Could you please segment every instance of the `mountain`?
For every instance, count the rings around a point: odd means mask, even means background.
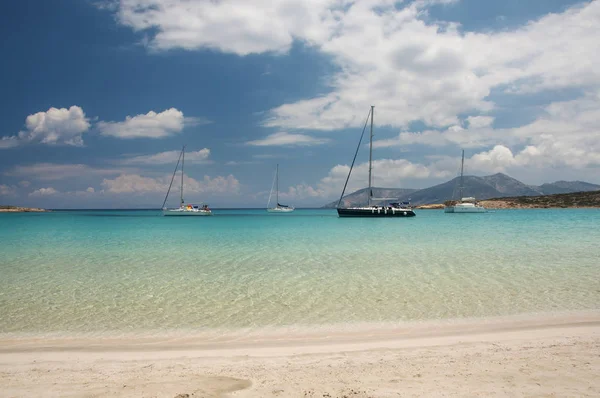
[[[368,203],[368,198],[367,194],[368,188],[364,188],[344,196],[342,204],[344,207],[348,207],[364,205]],[[418,190],[415,189],[407,189],[379,188],[373,187],[372,189],[374,197],[384,198],[397,198],[402,197]],[[338,200],[327,204],[322,208],[337,208]]]
[[[600,190],[600,185],[591,184],[586,182],[576,181],[571,182],[565,181],[559,181],[538,186],[527,185],[503,173],[498,173],[493,175],[481,177],[473,176],[463,176],[463,196],[471,196],[480,200],[503,197],[530,196],[535,196],[559,193],[568,193],[584,191],[593,191]],[[450,181],[420,190],[406,189],[380,189],[383,191],[374,191],[374,197],[397,197],[399,201],[410,200],[411,204],[416,205],[440,203],[450,199],[458,199],[459,194],[458,189],[460,177],[456,177]],[[362,189],[344,197],[344,206],[367,205],[367,196],[366,189]],[[323,207],[333,208],[337,206],[337,200]]]
[[[600,186],[598,185],[580,181],[557,181],[553,183],[548,183],[544,184],[539,187],[544,195],[558,194],[562,193],[581,192],[585,192],[596,191],[600,189]]]

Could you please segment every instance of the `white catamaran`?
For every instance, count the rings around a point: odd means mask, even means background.
[[[162,207],[163,216],[208,216],[212,215],[212,212],[206,204],[199,206],[200,205],[185,204],[183,196],[184,182],[184,169],[185,149],[185,145],[184,145],[180,154],[165,198]],[[180,208],[168,209],[165,206],[167,200],[177,171],[180,163],[181,161],[181,175],[180,198]]]
[[[289,206],[280,204],[278,198],[278,191],[279,165],[277,164],[276,172],[274,180],[272,186],[267,205],[267,212],[274,213],[287,213],[292,212],[296,209],[292,206]],[[276,207],[270,207],[271,198],[274,186],[276,193]]]
[[[444,213],[484,213],[488,210],[479,204],[474,197],[462,197],[464,188],[463,183],[464,159],[464,150],[462,150],[461,170],[459,186],[459,196],[460,200],[456,201],[452,200],[445,202]]]
[[[372,186],[372,152],[373,130],[373,124],[374,106],[373,105],[366,120],[360,140],[341,195],[337,207],[338,217],[374,217],[378,218],[385,217],[413,217],[416,215],[408,202],[397,203],[398,198],[377,198],[373,197]],[[368,186],[368,201],[367,206],[349,207],[340,207],[359,149],[365,132],[369,116],[371,124],[370,129],[369,175]],[[388,204],[383,206],[371,205],[372,201],[388,201]]]

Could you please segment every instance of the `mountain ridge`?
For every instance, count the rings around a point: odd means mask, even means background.
[[[487,176],[463,176],[463,197],[471,196],[481,200],[503,197],[534,196],[579,192],[600,191],[600,185],[590,183],[582,181],[566,181],[562,180],[543,184],[538,186],[525,184],[518,180],[503,173],[498,173]],[[443,202],[452,199],[458,199],[458,188],[460,177],[456,177],[446,182],[422,189],[398,188],[373,188],[373,197],[382,197],[395,198],[399,201],[409,201],[414,205],[423,205]],[[367,187],[346,195],[343,199],[343,207],[367,205]],[[323,208],[336,208],[338,200],[324,205]]]

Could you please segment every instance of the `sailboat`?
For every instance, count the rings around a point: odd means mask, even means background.
[[[293,211],[296,209],[292,206],[289,206],[280,204],[278,198],[278,190],[279,166],[277,163],[275,178],[273,182],[267,205],[267,212],[276,213],[288,213]],[[271,208],[270,205],[274,185],[276,188],[276,206]]]
[[[371,205],[372,201],[382,201],[397,200],[397,198],[377,198],[373,197],[372,186],[372,153],[373,131],[374,107],[372,105],[360,139],[349,173],[337,206],[337,210],[339,217],[412,217],[416,215],[408,202],[390,202],[385,206]],[[368,192],[367,190],[368,202],[367,206],[351,207],[344,208],[340,207],[347,185],[349,179],[365,132],[370,115],[370,136],[369,169]]]
[[[184,171],[185,149],[185,145],[184,145],[178,159],[167,193],[162,206],[162,211],[164,216],[208,216],[212,215],[212,212],[206,204],[205,204],[200,207],[199,205],[185,204],[183,196],[184,186]],[[165,206],[169,194],[177,171],[180,163],[181,161],[181,175],[180,198],[180,208],[167,209]]]
[[[456,201],[452,200],[445,202],[444,213],[483,213],[487,211],[486,208],[478,204],[478,203],[474,197],[463,197],[463,190],[464,188],[463,183],[464,161],[464,150],[462,150],[461,170],[459,186],[459,196],[460,200]]]

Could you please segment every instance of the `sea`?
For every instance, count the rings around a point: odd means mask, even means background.
[[[300,209],[288,214],[271,214],[262,209],[215,209],[213,217],[162,217],[159,210],[119,210],[57,211],[46,213],[0,213],[0,337],[74,335],[109,336],[122,334],[218,331],[260,330],[271,327],[319,327],[334,325],[394,324],[432,320],[474,319],[513,315],[559,313],[600,309],[600,209],[529,209],[497,210],[482,214],[446,214],[439,210],[417,210],[414,218],[376,219],[340,219],[334,209]]]

